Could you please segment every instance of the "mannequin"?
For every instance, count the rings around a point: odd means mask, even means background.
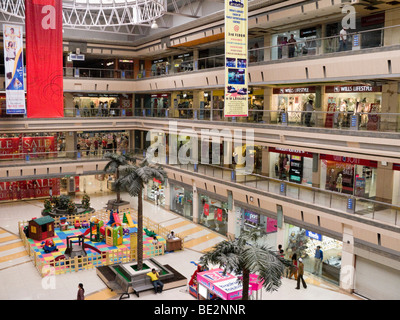
[[[343,180],[341,172],[338,176],[338,177],[336,181],[336,187],[339,193],[340,192],[341,194],[343,186],[342,185]]]
[[[345,120],[345,113],[347,110],[347,102],[343,99],[342,98],[339,110],[340,111],[339,118],[339,127],[341,130],[342,125]]]

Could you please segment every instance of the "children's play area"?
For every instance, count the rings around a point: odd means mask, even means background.
[[[19,222],[20,235],[29,254],[33,258],[33,262],[43,277],[49,272],[49,267],[53,267],[51,272],[58,274],[90,269],[96,267],[135,260],[137,244],[137,213],[131,208],[117,211],[103,209],[92,214],[78,215],[69,215],[65,217],[55,218],[48,216],[33,218],[29,221]],[[143,236],[143,257],[148,258],[165,254],[166,236],[171,231],[144,217],[143,222],[144,229]]]

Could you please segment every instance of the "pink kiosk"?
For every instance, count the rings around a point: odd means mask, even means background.
[[[242,299],[243,286],[238,281],[238,277],[232,274],[223,274],[223,269],[217,268],[219,269],[214,269],[197,273],[197,299],[202,300],[211,300],[215,299],[232,300]],[[257,300],[261,299],[262,287],[263,282],[258,279],[257,275],[251,273],[250,277],[249,296],[253,294],[253,298]]]

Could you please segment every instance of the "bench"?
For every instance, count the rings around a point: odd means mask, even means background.
[[[131,284],[134,293],[139,297],[140,292],[143,292],[152,289],[154,289],[154,287],[151,280],[149,276],[145,275],[141,275],[132,279],[132,286]]]

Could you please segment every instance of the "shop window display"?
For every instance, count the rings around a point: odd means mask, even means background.
[[[200,219],[200,223],[206,227],[211,229],[223,235],[227,235],[227,223],[228,215],[227,210],[228,206],[227,202],[222,202],[218,200],[215,200],[209,197],[204,195],[200,195],[200,213],[199,215]]]
[[[382,88],[362,85],[350,85],[348,86],[328,86],[325,88],[326,98],[327,113],[325,121],[325,127],[334,128],[340,128],[349,127],[352,115],[357,114],[358,116],[359,127],[369,130],[379,130],[379,120],[380,116],[378,115],[381,111]]]
[[[129,151],[129,138],[127,132],[121,131],[123,132],[82,132],[77,134],[77,152],[79,153],[79,157],[101,156],[108,152],[114,152],[125,153]]]
[[[270,147],[270,154],[269,158],[270,160],[270,176],[276,179],[285,180],[292,182],[303,184],[312,184],[312,169],[313,157],[312,153],[298,151],[296,150],[276,148]]]
[[[341,257],[343,243],[335,239],[289,224],[285,224],[285,258],[290,259],[295,252],[298,258],[302,258],[306,271],[338,284],[340,279]],[[316,263],[316,252],[318,245],[322,253],[322,263]]]
[[[353,158],[349,158],[337,156],[321,155],[321,186],[325,186],[325,189],[342,193],[368,198],[375,198],[376,194],[376,171],[377,163],[374,161],[365,160]]]
[[[170,192],[171,200],[170,207],[171,211],[175,212],[193,221],[193,194],[192,190],[187,190],[186,188],[170,184]]]
[[[304,124],[305,120],[305,114],[304,114],[306,103],[310,100],[315,101],[316,87],[285,87],[280,88],[273,88],[273,105],[272,110],[276,110],[277,113],[271,113],[271,121],[281,123],[282,119],[283,113],[287,113],[288,118],[287,121],[291,124],[295,124],[300,125]],[[313,118],[311,121],[314,122]]]
[[[147,198],[150,200],[155,201],[156,204],[163,206],[165,206],[165,187],[161,182],[161,181],[154,179],[150,181],[149,182],[147,186]],[[156,196],[158,196],[158,203],[156,200]]]

